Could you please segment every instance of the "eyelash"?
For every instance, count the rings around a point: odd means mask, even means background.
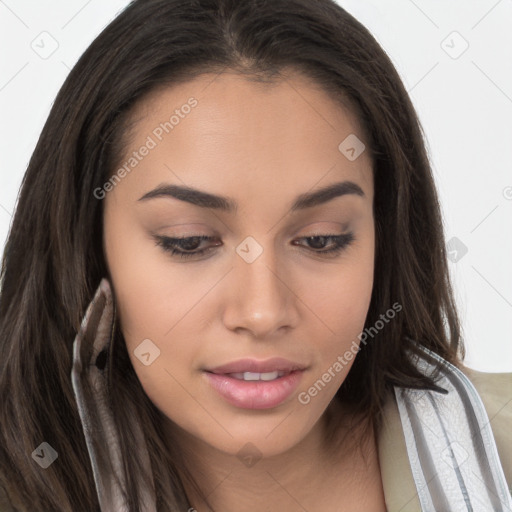
[[[173,238],[159,235],[155,235],[156,245],[161,247],[164,251],[171,254],[171,256],[178,256],[182,259],[200,256],[214,249],[214,247],[209,247],[191,252],[186,252],[176,248],[180,243],[192,241],[213,241],[214,237],[201,235],[181,238]],[[310,249],[313,253],[328,257],[335,257],[352,243],[354,239],[353,233],[345,233],[347,234],[335,235],[328,234],[322,235],[314,235],[306,237],[302,237],[298,240],[305,240],[317,238],[325,238],[334,240],[332,248],[325,250],[318,250]]]

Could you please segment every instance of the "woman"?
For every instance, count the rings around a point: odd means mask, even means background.
[[[368,31],[332,1],[135,0],[101,33],[76,64],[58,95],[27,170],[4,255],[0,304],[0,341],[3,349],[0,471],[6,510],[248,511],[259,510],[509,510],[510,446],[504,426],[511,413],[504,409],[507,375],[487,377],[463,368],[459,326],[448,275],[440,210],[418,119],[395,69]],[[486,410],[473,386],[459,367],[480,387]]]

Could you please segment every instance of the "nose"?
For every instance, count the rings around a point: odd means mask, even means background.
[[[297,325],[299,314],[297,307],[298,298],[294,292],[291,273],[284,270],[282,265],[278,265],[274,253],[269,249],[264,249],[261,255],[251,264],[236,256],[235,266],[231,273],[231,293],[227,294],[229,298],[224,309],[223,320],[226,328],[238,332],[248,331],[254,339],[267,339],[281,331],[286,332]]]

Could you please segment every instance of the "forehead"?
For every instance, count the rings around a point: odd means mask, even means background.
[[[232,196],[251,197],[258,193],[282,199],[283,194],[293,196],[313,187],[316,182],[320,186],[344,179],[358,182],[370,199],[373,193],[372,165],[368,150],[352,161],[343,152],[343,142],[348,140],[364,141],[363,130],[355,114],[346,106],[333,98],[318,85],[303,75],[291,73],[271,83],[256,82],[233,72],[218,74],[203,74],[189,81],[156,89],[135,107],[130,117],[130,129],[126,153],[117,165],[130,167],[128,179],[123,180],[123,189],[132,196],[164,182],[172,182],[221,192],[229,182],[232,188]]]

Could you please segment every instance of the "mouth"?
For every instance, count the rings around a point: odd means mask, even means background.
[[[256,372],[240,372],[221,374],[208,371],[203,372],[210,387],[225,401],[238,408],[259,410],[276,408],[290,398],[301,382],[305,370],[294,370],[290,371]]]
[[[224,375],[238,380],[249,381],[273,381],[277,379],[287,375],[292,372],[283,371],[263,372],[264,373],[253,372],[245,371],[247,372],[229,373]]]

